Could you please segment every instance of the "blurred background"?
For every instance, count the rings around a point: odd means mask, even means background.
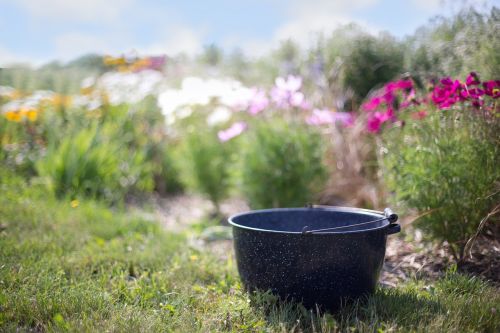
[[[41,184],[56,197],[70,201],[96,199],[114,207],[142,201],[153,196],[169,222],[175,206],[183,205],[169,195],[183,193],[185,200],[201,199],[214,217],[249,208],[301,206],[308,202],[378,208],[390,204],[415,217],[442,208],[424,219],[432,232],[458,245],[453,254],[461,259],[466,242],[485,215],[493,209],[498,186],[496,119],[500,64],[500,10],[498,1],[385,0],[241,1],[184,2],[119,0],[102,1],[22,0],[0,0],[0,131],[2,168],[33,183]],[[467,226],[451,238],[445,212],[475,212],[463,221]],[[465,112],[459,125],[433,115],[438,110],[450,110],[439,114]],[[475,110],[485,115],[466,121]],[[460,156],[443,160],[451,150]],[[457,208],[456,197],[468,202]],[[484,205],[477,205],[477,198],[485,198]]]

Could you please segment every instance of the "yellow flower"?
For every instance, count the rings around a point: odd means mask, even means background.
[[[66,96],[58,94],[52,98],[52,103],[54,106],[58,106],[67,107],[71,106],[72,99],[71,96]]]
[[[86,86],[88,87],[84,87],[80,88],[80,94],[83,95],[90,95],[93,91],[94,90],[93,86]]]
[[[7,111],[5,114],[5,118],[6,116],[7,120],[15,122],[20,122],[22,118],[22,117],[21,113],[17,110],[10,110],[12,111]]]
[[[24,119],[25,116],[28,120],[33,122],[37,120],[38,114],[38,110],[34,108],[21,108],[19,112],[20,114]]]
[[[102,91],[100,96],[101,100],[101,103],[104,105],[109,105],[110,101],[109,99],[109,95],[106,93],[108,92]]]
[[[7,97],[12,100],[20,99],[22,97],[22,93],[20,91],[16,90],[15,90],[11,92]]]
[[[79,201],[75,199],[76,200],[72,200],[70,203],[71,207],[73,208],[77,208],[79,205]]]
[[[130,67],[125,65],[121,65],[117,67],[117,70],[120,72],[128,72],[130,71]]]
[[[38,115],[38,111],[36,109],[32,109],[28,111],[26,115],[28,119],[28,120],[33,122],[37,120]]]
[[[131,71],[138,71],[149,66],[150,66],[151,62],[149,58],[142,58],[144,59],[139,59],[132,64],[129,69]]]
[[[198,256],[196,255],[191,255],[190,258],[191,261],[194,261],[198,260]]]
[[[105,56],[103,60],[104,64],[107,66],[113,66],[122,65],[126,64],[126,59],[122,56],[123,57],[119,57]]]

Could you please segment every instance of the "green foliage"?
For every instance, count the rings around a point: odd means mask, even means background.
[[[383,33],[375,36],[358,25],[351,23],[337,28],[329,36],[320,35],[314,47],[308,50],[307,59],[302,61],[303,65],[299,72],[306,78],[306,85],[311,89],[311,94],[315,94],[317,90],[322,90],[317,98],[327,105],[334,105],[340,110],[354,110],[371,90],[397,77],[405,72],[404,63],[404,51],[403,44],[388,33]],[[299,59],[293,63],[300,63]],[[315,84],[311,87],[309,83]],[[307,67],[303,68],[304,63]]]
[[[80,197],[81,196],[101,198],[113,201],[122,199],[124,195],[133,190],[145,191],[151,189],[152,183],[150,167],[141,151],[131,151],[122,146],[117,139],[106,133],[110,126],[99,126],[95,125],[87,129],[83,129],[72,136],[65,137],[60,143],[49,145],[45,157],[36,164],[39,175],[48,179],[50,186],[58,196]]]
[[[500,180],[500,153],[498,120],[484,118],[470,109],[433,112],[429,117],[420,121],[412,122],[401,130],[394,128],[385,135],[385,148],[388,152],[382,159],[384,169],[383,173],[389,190],[395,193],[396,199],[407,207],[416,209],[421,213],[427,213],[417,220],[417,225],[427,232],[432,238],[450,243],[457,259],[464,258],[463,250],[466,241],[476,230],[482,218],[485,217],[499,199],[498,185]]]
[[[204,130],[198,128],[187,133],[184,139],[183,152],[183,160],[185,177],[185,182],[192,188],[207,196],[212,202],[218,212],[220,202],[227,196],[231,182],[230,175],[231,159],[233,148],[233,142],[227,142],[223,143],[218,140],[216,131],[212,130]]]
[[[368,94],[370,90],[381,84],[388,82],[404,72],[403,65],[403,51],[400,44],[390,35],[381,35],[377,38],[370,35],[362,35],[349,40],[349,50],[343,60],[342,79],[342,84],[345,89],[352,89],[354,96],[354,101],[358,104]]]
[[[446,75],[464,77],[471,71],[476,71],[493,78],[500,77],[500,37],[498,33],[498,26],[500,22],[500,8],[492,6],[490,13],[482,13],[472,8],[465,8],[451,18],[437,17],[427,25],[417,30],[415,34],[406,40],[406,60],[408,69],[416,76],[424,79],[429,76],[433,77]]]
[[[152,160],[153,166],[155,189],[159,194],[174,193],[178,193],[183,191],[184,187],[180,178],[180,168],[178,160],[179,151],[178,147],[172,144],[165,144],[159,147],[158,146],[159,151]]]
[[[163,194],[182,191],[183,187],[179,177],[179,167],[176,160],[177,156],[178,144],[166,135],[165,130],[165,119],[156,104],[156,100],[152,97],[149,97],[136,105],[122,105],[118,107],[111,108],[105,116],[105,122],[113,125],[113,137],[123,145],[134,151],[141,151],[151,169],[154,181],[154,189]]]
[[[324,179],[325,168],[322,162],[322,148],[323,142],[318,133],[302,124],[288,123],[275,119],[273,121],[259,123],[249,136],[244,147],[241,166],[242,191],[252,208],[260,208],[302,206],[309,202],[313,199]]]

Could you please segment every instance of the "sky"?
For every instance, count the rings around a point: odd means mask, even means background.
[[[205,45],[213,43],[229,51],[237,47],[250,56],[262,55],[278,46],[281,40],[291,38],[303,46],[309,46],[315,33],[331,31],[341,24],[355,22],[374,34],[384,30],[400,38],[412,33],[435,15],[449,15],[465,2],[478,4],[483,7],[500,6],[500,0],[266,0],[162,0],[0,0],[0,66],[21,62],[39,65],[52,60],[68,61],[86,53],[119,54],[134,50],[141,54],[164,54],[173,55],[183,52],[189,55],[198,54]]]

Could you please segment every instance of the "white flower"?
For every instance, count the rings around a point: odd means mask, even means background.
[[[214,110],[207,118],[207,124],[210,126],[214,126],[218,124],[223,123],[227,121],[231,118],[231,110],[224,106],[219,106],[214,109]]]

